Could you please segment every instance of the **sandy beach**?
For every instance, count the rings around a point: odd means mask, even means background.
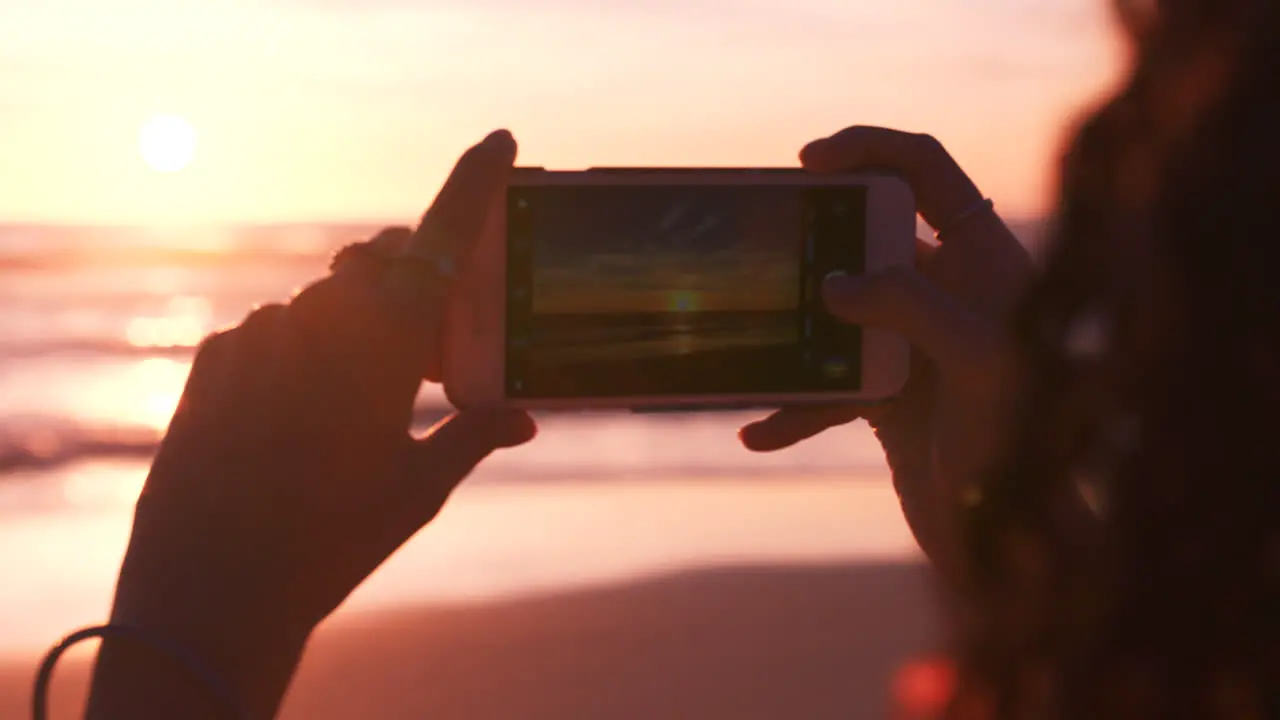
[[[733,447],[735,417],[686,421],[624,418],[586,424],[569,419],[546,423],[538,444],[496,458],[457,492],[441,515],[367,580],[314,638],[281,716],[289,720],[408,719],[652,719],[885,718],[893,673],[903,664],[935,649],[939,637],[932,585],[883,469],[857,465],[877,449],[865,428],[819,438],[797,451],[760,458]],[[145,464],[102,460],[0,484],[0,578],[22,579],[0,588],[0,719],[29,717],[30,683],[40,651],[69,630],[104,619]],[[52,718],[77,718],[83,698],[90,646],[58,668]],[[591,474],[554,478],[570,462],[589,467]],[[823,470],[841,463],[845,473]]]
[[[283,717],[292,720],[355,718],[465,720],[557,718],[669,719],[886,718],[891,676],[904,663],[936,649],[939,635],[935,602],[927,572],[922,565],[902,563],[784,567],[755,566],[687,571],[624,584],[503,602],[341,614],[316,634],[285,705]],[[0,667],[0,718],[27,716],[32,662]],[[55,718],[73,718],[83,698],[87,662],[71,660],[55,681]]]

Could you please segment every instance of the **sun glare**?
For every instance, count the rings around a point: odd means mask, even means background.
[[[186,168],[194,158],[197,141],[196,131],[184,118],[172,115],[160,115],[149,120],[141,129],[139,135],[139,149],[144,162],[157,172],[172,173]]]

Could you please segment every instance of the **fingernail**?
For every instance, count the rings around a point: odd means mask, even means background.
[[[855,279],[843,270],[834,270],[827,273],[824,277],[822,283],[824,287],[838,288],[848,286]]]
[[[860,284],[859,279],[842,270],[834,270],[825,275],[822,282],[822,293],[827,300],[834,300],[844,298],[857,289]]]
[[[492,132],[480,143],[478,147],[485,148],[486,152],[491,154],[503,156],[513,160],[516,152],[517,144],[511,132],[505,129],[500,129]]]
[[[482,143],[486,145],[492,144],[499,145],[508,145],[514,143],[514,138],[511,132],[506,129],[497,129],[486,136]]]

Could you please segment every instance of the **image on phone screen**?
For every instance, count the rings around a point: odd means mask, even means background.
[[[859,329],[839,323],[826,313],[818,293],[823,276],[836,269],[859,274],[864,262],[866,188],[862,187],[742,186],[551,186],[512,187],[508,194],[506,360],[506,394],[516,398],[622,397],[762,394],[857,391],[861,382]]]

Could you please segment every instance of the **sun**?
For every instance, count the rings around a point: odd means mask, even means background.
[[[175,115],[158,115],[147,121],[139,131],[139,148],[142,158],[147,165],[158,172],[169,173],[180,171],[189,165],[194,158],[197,144],[197,136],[193,127],[184,119]]]

